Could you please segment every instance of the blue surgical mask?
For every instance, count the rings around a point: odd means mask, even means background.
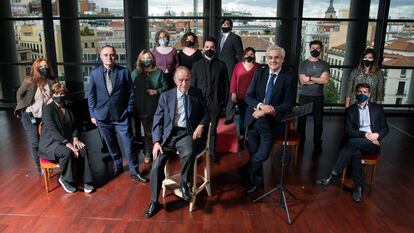
[[[159,41],[158,41],[161,46],[167,46],[168,42],[168,39],[159,39]]]
[[[359,103],[363,103],[369,99],[369,96],[362,93],[356,95],[356,99]]]

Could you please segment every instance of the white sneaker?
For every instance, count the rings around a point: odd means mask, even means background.
[[[84,192],[87,193],[92,193],[95,189],[93,186],[85,183],[83,186],[84,188]]]

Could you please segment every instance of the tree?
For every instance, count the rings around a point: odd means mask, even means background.
[[[339,99],[339,93],[338,89],[335,85],[334,81],[331,80],[325,85],[324,90],[324,102],[327,103],[338,103]]]

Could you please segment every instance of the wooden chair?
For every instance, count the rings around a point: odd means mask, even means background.
[[[199,193],[205,189],[207,192],[208,196],[211,196],[210,170],[210,165],[211,167],[210,161],[209,146],[211,125],[210,124],[208,131],[206,146],[200,153],[198,153],[195,159],[193,167],[193,176],[191,190],[191,198],[189,207],[189,211],[192,212],[194,209],[196,198]],[[167,189],[173,192],[176,196],[182,197],[182,194],[179,188],[180,186],[178,180],[182,174],[178,173],[171,176],[169,169],[169,159],[168,159],[164,168],[165,178],[162,184],[162,196],[165,197]],[[197,165],[199,160],[202,160],[204,155],[205,159],[203,165],[203,174],[198,174]]]
[[[294,167],[296,167],[298,158],[299,150],[300,139],[300,135],[297,131],[294,122],[294,120],[290,120],[292,121],[289,121],[288,138],[286,145],[289,148],[294,160]],[[279,136],[274,140],[273,145],[284,145],[284,134]]]
[[[366,168],[369,167],[371,168],[370,182],[370,186],[372,186],[374,182],[374,178],[376,171],[376,167],[379,160],[380,154],[381,153],[376,153],[372,154],[363,154],[361,157],[361,161],[364,167],[364,176],[366,173]],[[342,178],[341,183],[342,181],[342,186],[344,184],[347,167],[345,167],[345,169],[343,171]]]
[[[42,171],[45,185],[46,193],[49,193],[49,186],[51,175],[51,171],[53,171],[53,169],[59,168],[59,166],[58,164],[43,158],[40,158],[40,164]],[[38,129],[39,135],[41,135],[42,127],[42,123],[40,123]]]

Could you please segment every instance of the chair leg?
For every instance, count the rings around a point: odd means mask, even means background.
[[[42,168],[42,169],[44,180],[46,192],[47,194],[49,191],[49,173],[48,169],[44,168]]]
[[[292,146],[294,147],[294,166],[296,169],[297,165],[298,156],[299,154],[298,155],[299,151],[299,146],[297,145]]]
[[[374,182],[374,179],[376,171],[376,164],[374,164],[371,169],[372,169],[371,174],[371,178],[370,185],[372,186]]]
[[[169,179],[170,175],[169,177],[169,161],[168,159],[164,167],[164,172],[165,176],[164,180]],[[166,197],[166,189],[167,189],[163,181],[162,184],[162,197]]]
[[[344,185],[346,173],[347,167],[345,167],[343,171],[341,182],[341,186],[343,186]]]
[[[211,182],[210,165],[210,161],[209,152],[207,152],[206,159],[206,163],[204,169],[204,175],[207,183],[206,188],[207,193],[209,197],[212,195],[211,190]]]

